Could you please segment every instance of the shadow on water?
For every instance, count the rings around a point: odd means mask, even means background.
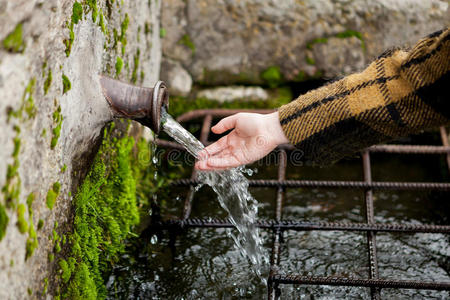
[[[227,234],[229,229],[178,229],[174,232],[155,232],[149,227],[140,238],[129,241],[128,252],[116,265],[108,281],[110,299],[264,299],[267,294],[266,287],[250,275],[248,262],[242,257]],[[280,267],[281,272],[320,276],[345,276],[368,278],[368,268],[366,237],[365,233],[333,231],[308,231],[304,232],[286,231],[283,236]],[[377,245],[380,277],[388,279],[450,281],[450,237],[442,234],[409,234],[377,233]],[[285,220],[365,222],[364,193],[358,190],[290,188],[286,192],[282,215]],[[450,208],[449,193],[406,191],[375,191],[374,195],[375,217],[377,223],[449,224]],[[373,181],[425,181],[444,182],[450,179],[443,156],[432,156],[371,154]],[[332,180],[363,180],[361,159],[354,157],[327,168],[301,167],[288,166],[287,179]],[[281,299],[370,299],[369,288],[317,286],[281,285]],[[191,217],[212,217],[225,218],[226,214],[217,202],[214,192],[208,187],[203,187],[195,194]],[[180,217],[187,188],[172,188],[163,195],[158,195],[158,201],[164,201],[160,208],[163,219]],[[448,291],[407,290],[381,289],[382,299],[444,299],[449,297]],[[260,204],[259,219],[274,219],[275,199],[275,190],[268,188],[251,188],[251,192]],[[277,167],[257,164],[249,168],[257,168],[258,172],[251,178],[276,178]],[[426,134],[412,139],[398,142],[437,144],[435,134]],[[261,235],[265,248],[270,249],[272,245],[272,232],[262,230]]]

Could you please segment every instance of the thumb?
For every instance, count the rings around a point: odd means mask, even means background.
[[[230,116],[223,119],[213,127],[211,128],[214,133],[219,134],[234,128],[236,124],[237,118],[237,114]]]

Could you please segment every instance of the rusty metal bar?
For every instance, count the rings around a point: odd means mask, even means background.
[[[450,152],[450,146],[436,146],[414,145],[376,145],[365,149],[371,153],[381,153],[404,154],[422,154],[426,155],[449,154]],[[156,139],[156,144],[161,147],[168,148],[172,148],[181,150],[185,151],[184,147],[183,147],[177,143],[160,139]],[[290,150],[296,149],[295,146],[288,144],[278,145],[277,149]],[[213,142],[207,141],[203,144],[208,145]],[[447,162],[450,163],[450,161]]]
[[[368,151],[372,153],[387,153],[410,154],[450,154],[450,148],[448,144],[443,146],[421,145],[378,145],[372,146],[366,149]]]
[[[419,233],[437,233],[450,234],[450,225],[394,224],[376,224],[374,218],[373,190],[427,190],[450,191],[450,183],[420,182],[373,182],[371,176],[370,153],[421,154],[433,155],[446,154],[447,158],[447,164],[450,171],[450,147],[446,129],[441,126],[440,131],[443,146],[419,145],[377,145],[365,149],[362,156],[364,175],[364,181],[335,181],[285,180],[287,158],[286,151],[296,148],[288,144],[277,147],[279,154],[278,180],[250,180],[250,186],[257,187],[270,187],[277,188],[275,219],[271,220],[258,220],[255,226],[273,231],[274,240],[270,264],[270,272],[268,280],[268,293],[269,299],[278,299],[281,295],[280,284],[299,284],[370,287],[372,299],[380,299],[380,288],[402,288],[419,289],[450,290],[450,282],[431,282],[379,279],[376,249],[376,232],[398,232],[410,234]],[[366,232],[367,236],[370,278],[366,279],[337,277],[311,277],[300,275],[285,275],[279,273],[280,248],[282,235],[285,230],[304,231],[312,230],[325,231],[337,231]],[[282,220],[281,215],[285,188],[332,188],[361,189],[365,191],[366,213],[366,223],[322,222],[303,222]],[[226,219],[202,218],[189,218],[195,190],[194,186],[198,183],[194,169],[190,179],[182,179],[172,182],[176,186],[189,186],[190,189],[186,198],[182,219],[162,221],[154,224],[162,229],[171,229],[175,227],[192,228],[233,228],[231,222]],[[225,117],[239,112],[270,113],[275,110],[259,109],[207,109],[188,112],[177,118],[178,122],[183,122],[199,118],[204,118],[200,136],[200,141],[205,145],[209,145],[208,136],[213,118]],[[156,144],[161,147],[182,150],[186,150],[176,143],[157,139]]]
[[[191,185],[190,184],[189,188],[188,192],[187,192],[183,208],[182,219],[185,220],[189,218],[192,208],[192,202],[194,197],[195,191],[195,186]],[[195,180],[197,175],[197,173],[194,169],[191,175],[191,179]]]
[[[260,179],[256,180],[249,180],[249,185],[252,187],[278,187],[280,186],[286,188],[340,188],[357,189],[390,190],[425,190],[450,191],[450,183],[418,182],[375,182],[353,181],[334,181],[296,180],[286,180],[282,181],[274,180],[265,180]],[[179,179],[172,182],[172,185],[177,186],[195,185],[199,183],[195,180],[187,179]]]
[[[441,140],[443,144],[444,147],[449,147],[449,138],[445,127],[443,126],[440,127],[440,132]],[[450,172],[450,153],[447,152],[447,155],[446,157],[447,165]]]
[[[279,228],[275,228],[273,233],[274,239],[270,264],[270,273],[269,278],[274,275],[278,273],[280,259],[280,255],[282,232]],[[284,187],[279,186],[277,190],[276,206],[275,213],[275,219],[278,223],[281,221],[283,200],[284,200]],[[287,156],[285,151],[281,150],[279,153],[278,180],[280,182],[284,180],[286,176]],[[279,299],[281,292],[279,288],[278,283],[270,281],[268,283],[268,299]]]
[[[365,279],[341,277],[314,277],[299,275],[275,275],[271,280],[284,284],[293,284],[316,285],[346,286],[381,288],[414,289],[444,290],[450,290],[450,282],[436,282],[396,280],[386,279]]]
[[[415,233],[437,233],[450,234],[450,225],[397,224],[386,224],[376,223],[372,224],[362,223],[330,222],[313,222],[305,221],[283,220],[279,221],[273,220],[258,220],[255,225],[260,228],[273,230],[278,229],[285,231],[287,230],[300,231],[318,230],[323,231],[341,231],[364,232],[369,231]],[[212,228],[233,228],[233,224],[228,219],[208,218],[192,218],[184,220],[176,219],[167,220],[154,224],[162,229],[170,229],[171,227]]]
[[[367,244],[368,250],[369,272],[369,279],[378,279],[379,277],[377,257],[376,242],[376,231],[367,231]],[[373,195],[372,189],[367,189],[365,192],[366,216],[366,220],[369,225],[375,224],[374,216],[374,212]],[[368,151],[364,151],[362,154],[363,165],[364,181],[368,183],[372,182],[371,170],[370,157]],[[371,287],[371,299],[376,300],[381,299],[380,289],[376,287]]]

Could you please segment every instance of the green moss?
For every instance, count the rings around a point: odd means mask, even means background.
[[[364,51],[366,48],[362,33],[357,31],[351,30],[347,30],[336,34],[337,39],[338,38],[347,38],[354,37],[358,38],[361,42],[361,47]]]
[[[35,250],[38,246],[38,241],[36,233],[34,226],[34,225],[31,220],[28,232],[29,235],[27,240],[26,243],[26,255],[25,259],[27,260],[29,258],[33,255]]]
[[[266,70],[261,73],[261,77],[264,81],[270,88],[274,88],[278,86],[283,82],[283,78],[279,67],[275,66],[273,66],[266,69]]]
[[[65,284],[66,283],[70,280],[72,270],[69,268],[69,264],[64,260],[60,260],[58,263],[61,269],[61,278]]]
[[[48,286],[48,278],[44,278],[44,283],[43,294],[44,296],[47,292]]]
[[[125,53],[125,48],[127,44],[126,33],[127,30],[129,25],[129,17],[127,13],[126,12],[124,19],[121,24],[121,28],[120,41],[122,45],[122,49],[121,50],[123,56]]]
[[[307,56],[306,55],[305,60],[308,65],[315,65],[316,62],[315,62],[314,58],[310,57],[311,56]]]
[[[51,189],[50,189],[47,194],[46,201],[47,207],[51,210],[52,210],[56,201],[56,199],[58,195]]]
[[[69,34],[69,38],[64,40],[63,42],[66,47],[65,52],[66,56],[69,57],[71,52],[72,47],[74,40],[75,37],[73,29],[74,25],[73,21],[68,24]]]
[[[68,77],[64,74],[62,74],[63,90],[63,94],[64,94],[70,90],[71,88],[71,83]]]
[[[67,166],[65,163],[61,169],[61,173],[63,173],[67,170]]]
[[[52,187],[53,188],[49,190],[47,194],[46,201],[47,206],[50,210],[53,209],[55,203],[60,191],[60,184],[59,182],[55,182]]]
[[[117,56],[115,66],[116,74],[117,78],[120,74],[122,70],[123,66],[123,61],[121,57]]]
[[[26,201],[28,209],[29,215],[31,218],[32,216],[32,204],[34,201],[35,197],[34,193],[30,193],[28,196]]]
[[[17,226],[20,232],[21,233],[23,234],[27,232],[28,230],[28,224],[25,217],[26,211],[26,206],[22,203],[18,205],[17,212],[17,218],[18,218],[17,222]]]
[[[14,125],[14,131],[17,133],[13,140],[14,146],[12,154],[13,159],[13,163],[8,165],[7,168],[6,180],[2,190],[7,207],[11,208],[15,208],[19,199],[20,194],[21,182],[18,171],[20,165],[19,160],[20,147],[21,143],[19,136],[20,132],[20,128]]]
[[[150,32],[150,24],[147,22],[145,22],[144,27],[144,31],[145,35],[148,35]]]
[[[108,35],[108,31],[107,27],[105,23],[105,18],[103,14],[103,12],[101,9],[99,15],[100,16],[99,21],[99,25],[104,35],[106,36]]]
[[[16,137],[13,139],[14,145],[14,147],[12,156],[14,157],[18,157],[20,150],[21,141],[20,138]]]
[[[53,262],[55,257],[53,253],[49,253],[48,256],[48,258],[49,262]]]
[[[137,81],[137,73],[139,65],[140,51],[140,49],[137,49],[137,51],[135,55],[133,60],[134,64],[133,65],[133,69],[132,73],[131,82],[135,84]]]
[[[44,224],[44,220],[43,219],[39,219],[37,227],[38,230],[41,230],[43,228]]]
[[[320,43],[326,43],[328,42],[328,38],[323,37],[321,38],[317,38],[306,44],[308,45],[306,45],[307,49],[308,49],[312,50],[314,45]]]
[[[26,88],[25,89],[22,99],[22,106],[21,110],[25,110],[27,114],[29,119],[34,118],[36,115],[36,109],[34,105],[34,100],[33,95],[36,82],[36,81],[35,77],[31,78]],[[19,115],[21,116],[21,112]]]
[[[97,0],[85,0],[86,5],[87,9],[86,10],[86,15],[90,10],[92,13],[92,21],[95,23],[97,19],[98,13]]]
[[[66,48],[65,52],[67,57],[69,57],[71,52],[72,47],[75,37],[74,30],[74,24],[78,24],[78,22],[82,19],[83,15],[83,10],[82,6],[79,2],[75,1],[72,7],[72,12],[71,21],[66,23],[69,30],[69,38],[63,41],[66,47]]]
[[[55,193],[59,194],[61,188],[61,184],[59,182],[55,182],[53,185],[53,191],[55,191]]]
[[[32,296],[33,292],[31,288],[27,288],[27,292],[29,296]]]
[[[52,72],[50,68],[48,70],[46,81],[45,79],[43,87],[44,91],[44,95],[46,95],[47,94],[52,82]]]
[[[160,28],[160,38],[164,38],[165,37],[167,33],[165,28]]]
[[[61,246],[59,241],[55,243],[54,248],[55,253],[57,253],[61,252]]]
[[[23,33],[22,24],[18,24],[13,31],[9,34],[7,36],[3,41],[3,46],[7,51],[16,53],[19,52],[23,52],[25,48],[25,45],[23,39]]]
[[[50,147],[51,145],[51,149],[54,149],[57,144],[58,140],[59,139],[62,125],[63,117],[61,113],[61,108],[59,105],[58,107],[54,112],[52,116],[53,118],[54,123],[56,124],[52,131],[52,137]]]
[[[0,241],[2,240],[6,233],[6,229],[9,222],[9,218],[6,212],[6,210],[4,206],[0,203]]]
[[[72,8],[72,13],[71,20],[73,24],[78,24],[78,22],[82,19],[83,15],[83,10],[82,6],[79,2],[75,1]]]
[[[70,258],[73,262],[73,270],[67,280],[62,298],[79,299],[102,299],[106,297],[105,283],[102,274],[108,271],[112,264],[124,250],[124,240],[129,237],[133,227],[139,221],[139,217],[136,200],[136,184],[134,170],[132,166],[134,140],[130,136],[116,139],[110,137],[109,133],[104,135],[105,139],[89,173],[80,187],[73,201],[75,214],[73,226],[74,230],[68,239],[71,250]]]
[[[196,49],[195,45],[188,34],[184,34],[186,35],[183,35],[181,39],[180,39],[178,43],[187,47],[192,50],[192,54],[195,54]]]
[[[45,137],[47,132],[46,128],[43,128],[42,133],[41,131],[41,136],[44,137]]]

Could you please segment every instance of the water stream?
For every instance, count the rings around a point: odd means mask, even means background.
[[[201,183],[209,185],[216,192],[218,200],[221,206],[229,215],[229,219],[239,232],[236,236],[228,230],[228,235],[233,239],[237,248],[240,252],[242,256],[247,258],[251,262],[254,273],[263,280],[266,280],[262,275],[268,267],[268,257],[265,252],[259,235],[259,231],[255,224],[257,217],[258,206],[256,201],[248,191],[248,181],[244,175],[242,167],[233,169],[215,172],[199,172],[197,178]],[[172,118],[167,112],[162,111],[162,125],[165,132],[186,148],[189,153],[196,157],[199,151],[203,149],[204,145],[188,131]]]

